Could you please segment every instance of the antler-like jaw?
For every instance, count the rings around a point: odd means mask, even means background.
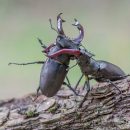
[[[83,26],[79,23],[77,19],[74,19],[75,23],[73,24],[72,25],[77,27],[79,31],[79,34],[77,38],[73,39],[73,42],[78,45],[80,45],[82,40],[83,40],[84,36],[84,31]]]
[[[66,21],[61,18],[62,13],[60,13],[57,17],[57,29],[59,34],[64,35],[65,35],[64,31],[63,30],[62,23]]]
[[[83,40],[84,36],[84,30],[81,24],[79,23],[77,19],[74,19],[75,23],[73,24],[72,25],[77,27],[79,31],[79,33],[78,37],[75,38],[71,40],[72,42],[73,43],[77,45],[80,45],[82,40]],[[60,13],[57,17],[57,29],[59,34],[64,36],[70,40],[71,39],[67,37],[64,32],[62,25],[63,21],[64,22],[66,21],[61,18],[62,13]]]
[[[56,41],[56,45],[58,45],[63,48],[70,49],[74,49],[78,48],[81,43],[81,42],[83,39],[84,35],[84,31],[82,25],[75,19],[74,18],[75,22],[73,25],[74,26],[76,26],[78,28],[79,32],[80,32],[78,37],[74,39],[72,39],[66,36],[63,29],[62,24],[62,23],[66,21],[61,18],[62,13],[60,13],[59,15],[58,13],[57,20],[57,29],[58,35]],[[49,51],[52,46],[49,46],[45,51],[45,52],[49,52]]]
[[[76,57],[80,56],[81,53],[80,50],[74,49],[62,49],[52,54],[46,55],[50,58],[54,58],[63,54],[67,54],[76,56]]]

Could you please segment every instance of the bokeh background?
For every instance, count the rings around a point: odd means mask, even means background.
[[[41,38],[45,44],[54,42],[57,35],[54,31],[50,29],[48,19],[51,18],[55,27],[56,25],[56,17],[58,13],[63,12],[63,18],[67,21],[64,25],[64,29],[66,33],[69,37],[74,37],[78,35],[78,31],[71,24],[73,23],[73,19],[77,18],[84,27],[85,33],[85,37],[82,43],[85,47],[96,55],[95,58],[109,61],[121,67],[126,73],[130,73],[130,0],[0,0],[0,99],[3,99],[13,97],[20,97],[28,93],[35,92],[38,86],[39,82],[39,78],[41,67],[41,65],[17,66],[8,66],[8,62],[20,62],[18,63],[27,62],[41,60],[45,60],[46,58],[41,51],[42,49],[37,41],[37,37]],[[81,74],[78,67],[72,69],[69,74],[71,81],[72,85],[74,85]],[[74,62],[71,63],[73,66]]]

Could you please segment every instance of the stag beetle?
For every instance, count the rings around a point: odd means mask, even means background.
[[[86,78],[86,80],[85,84],[87,85],[88,89],[88,90],[85,96],[84,97],[83,101],[80,103],[79,107],[82,107],[83,102],[85,101],[89,91],[90,91],[89,79],[94,79],[98,82],[108,82],[110,83],[119,90],[120,94],[121,93],[120,89],[111,81],[116,81],[124,78],[130,75],[126,75],[122,69],[115,65],[109,62],[101,60],[96,60],[93,58],[93,54],[92,54],[85,49],[86,48],[82,49],[80,47],[77,49],[70,49],[66,48],[58,51],[50,55],[48,53],[48,57],[55,58],[53,57],[58,56],[62,54],[67,54],[74,55],[77,60],[77,62],[81,70],[81,71]],[[83,28],[79,22],[75,19],[75,24],[73,24],[75,27],[76,25],[79,30],[83,30]]]
[[[55,95],[60,88],[62,84],[66,84],[77,96],[77,94],[74,90],[70,85],[67,77],[68,67],[70,60],[71,56],[67,54],[62,54],[64,55],[57,56],[55,59],[49,58],[44,62],[44,61],[33,62],[20,64],[18,63],[10,63],[8,64],[24,65],[37,63],[39,64],[43,64],[41,71],[40,77],[39,86],[37,90],[37,95],[40,89],[42,93],[42,94],[48,97],[51,97]],[[60,13],[57,17],[57,29],[58,35],[56,39],[56,43],[52,44],[48,47],[45,46],[40,39],[38,39],[41,45],[44,49],[43,52],[47,54],[48,55],[50,55],[66,47],[71,49],[72,48],[78,48],[82,40],[82,38],[78,36],[78,37],[77,39],[76,37],[74,42],[77,44],[72,44],[73,40],[72,40],[65,35],[62,26],[62,22],[66,22],[61,18],[61,14],[63,13]],[[65,77],[67,78],[68,84],[64,82]],[[55,30],[54,27],[53,29]]]

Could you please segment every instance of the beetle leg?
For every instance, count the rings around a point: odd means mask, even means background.
[[[62,54],[68,54],[78,56],[81,54],[80,50],[74,49],[62,49],[52,54],[48,55],[47,56],[51,58],[56,57]]]
[[[68,76],[66,74],[66,79],[69,85],[70,86],[71,86]]]
[[[91,80],[96,78],[92,76],[87,76],[87,79],[85,75],[86,80],[90,81]],[[83,91],[84,90],[86,86],[86,82],[85,82],[83,87]]]
[[[67,68],[66,71],[68,71],[77,65],[79,63],[75,62],[77,63],[72,66]]]
[[[66,75],[66,79],[68,83],[68,84],[64,82],[64,86],[65,85],[71,90],[75,93],[74,94],[78,96],[78,95],[75,90],[76,89],[72,88],[69,80],[67,76]]]
[[[78,95],[75,90],[75,89],[72,88],[70,82],[68,78],[68,76],[66,76],[66,79],[68,83],[68,87],[74,92],[74,94],[78,96]]]
[[[35,62],[22,63],[9,63],[8,65],[14,64],[15,65],[23,65],[36,64],[44,64],[46,62],[42,61],[37,61]]]
[[[36,93],[36,97],[34,98],[33,102],[38,98],[38,94],[40,90],[40,85],[37,89]]]
[[[68,84],[65,82],[63,82],[63,85],[66,85],[69,89],[73,91],[76,96],[78,96],[78,95],[74,89]]]
[[[77,83],[74,89],[76,90],[80,82],[84,75],[85,74],[82,74]]]
[[[90,90],[90,85],[88,76],[86,76],[85,86],[87,86],[87,91],[82,101],[80,102],[79,107],[80,108],[81,108],[87,97]]]
[[[109,79],[103,79],[104,81],[109,83],[113,85],[119,92],[122,96],[122,91],[116,86],[118,85],[116,85]]]

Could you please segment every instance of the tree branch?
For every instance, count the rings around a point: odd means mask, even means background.
[[[35,102],[31,101],[35,96],[34,94],[30,94],[27,96],[20,99],[15,99],[15,98],[8,100],[4,101],[0,101],[0,130],[37,130],[80,130],[130,130],[130,79],[126,77],[126,79],[114,82],[119,88],[122,92],[121,96],[118,91],[110,84],[104,83],[93,86],[93,88],[90,92],[87,99],[84,103],[82,108],[78,109],[78,105],[83,98],[83,96],[74,96],[70,90],[64,89],[59,91],[57,95],[51,98],[47,98],[41,94]],[[84,95],[86,93],[80,90],[80,95]]]

